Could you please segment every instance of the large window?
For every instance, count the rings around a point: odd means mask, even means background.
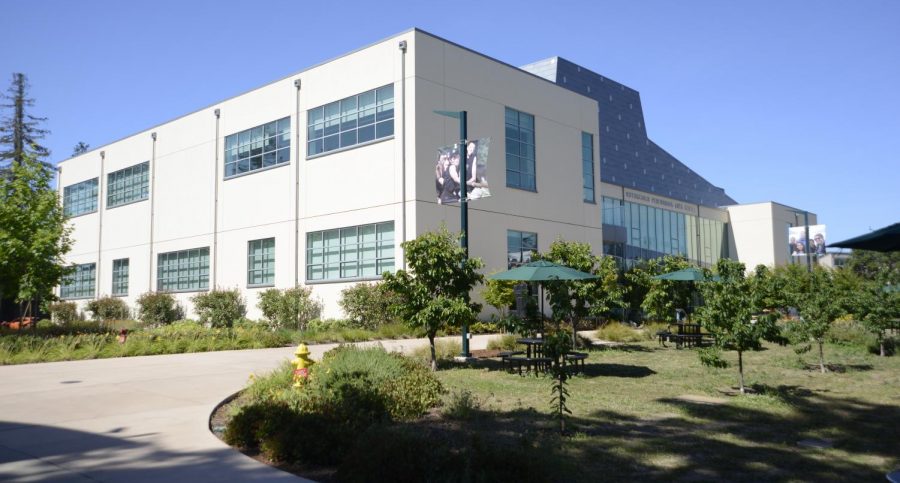
[[[128,296],[129,276],[129,258],[117,259],[113,261],[112,278],[112,296]]]
[[[394,132],[394,92],[393,83],[385,86],[321,106],[308,111],[308,138],[307,157],[357,145],[392,136]]]
[[[531,261],[532,253],[537,252],[537,234],[535,233],[507,230],[507,237],[508,268],[514,268],[520,265]]]
[[[63,196],[64,212],[67,216],[76,216],[88,213],[94,213],[97,209],[98,185],[98,178],[89,180],[65,187]]]
[[[593,136],[589,133],[582,132],[582,161],[583,183],[583,197],[584,201],[594,203],[595,201],[594,178],[593,149]]]
[[[224,177],[226,178],[290,162],[291,124],[290,116],[230,135],[225,137],[224,166]]]
[[[252,240],[248,242],[248,276],[247,280],[248,286],[265,286],[274,284],[275,262],[275,238],[266,238],[268,239]]]
[[[124,169],[109,173],[107,185],[107,208],[113,207],[147,199],[149,196],[149,161],[147,161]]]
[[[208,289],[209,271],[209,247],[198,248],[159,254],[157,266],[157,291],[198,291]]]
[[[534,116],[506,107],[505,117],[506,165],[506,183],[509,187],[536,191],[535,170],[535,143]]]
[[[95,293],[96,267],[96,263],[74,265],[74,271],[64,279],[60,292],[60,297],[64,299],[79,298],[87,298],[94,297]]]
[[[307,269],[307,281],[379,278],[383,272],[388,272],[394,270],[394,221],[357,226],[308,233],[306,265]]]

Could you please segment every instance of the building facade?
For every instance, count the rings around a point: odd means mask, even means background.
[[[143,292],[171,291],[192,316],[191,296],[216,288],[237,288],[244,294],[250,318],[259,318],[258,293],[272,287],[308,286],[324,304],[324,317],[340,317],[340,292],[356,283],[381,279],[381,273],[404,268],[403,242],[443,226],[458,232],[460,215],[452,193],[441,192],[448,169],[438,151],[457,142],[458,122],[434,111],[468,111],[468,137],[480,140],[468,174],[484,197],[469,202],[469,255],[485,260],[487,274],[527,261],[534,250],[546,250],[556,238],[590,243],[595,252],[617,257],[627,266],[639,260],[677,253],[707,267],[724,257],[737,258],[749,265],[785,263],[789,258],[786,231],[799,211],[776,203],[740,205],[648,138],[638,91],[556,57],[519,69],[419,30],[413,29],[253,90],[177,118],[59,163],[59,191],[73,227],[74,246],[67,258],[76,271],[59,290],[60,298],[82,302],[106,295],[123,298],[131,307]]]
[[[488,272],[504,269],[560,237],[590,243],[598,253],[602,248],[599,184],[597,102],[523,71],[418,30],[411,30],[262,87],[199,110],[59,163],[59,188],[66,212],[72,217],[74,246],[67,258],[77,270],[60,289],[61,298],[82,301],[106,295],[121,297],[130,305],[145,291],[172,291],[191,315],[191,296],[215,287],[241,289],[251,318],[260,316],[255,304],[260,290],[306,285],[325,303],[325,317],[339,317],[339,292],[357,282],[380,279],[381,272],[403,268],[402,242],[444,225],[451,231],[460,230],[458,204],[438,203],[436,188],[437,149],[457,142],[457,121],[434,114],[434,110],[468,111],[470,137],[491,139],[486,178],[492,196],[469,202],[470,255],[484,259]]]

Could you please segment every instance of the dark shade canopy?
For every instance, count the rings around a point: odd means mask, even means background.
[[[682,269],[677,271],[659,275],[652,277],[653,279],[662,280],[685,281],[717,281],[721,278],[717,276],[706,276],[703,270],[693,267]]]
[[[538,281],[569,280],[584,280],[598,278],[594,275],[579,271],[568,267],[543,260],[531,262],[513,269],[488,276],[489,279],[500,280],[523,281],[540,282]]]
[[[889,252],[900,251],[900,223],[896,223],[872,232],[849,239],[834,243],[830,243],[829,246],[883,252]]]

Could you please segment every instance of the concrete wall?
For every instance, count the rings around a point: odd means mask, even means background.
[[[735,256],[750,269],[760,264],[770,266],[781,265],[792,262],[788,246],[788,226],[800,226],[804,225],[803,211],[773,202],[753,203],[755,204],[735,205],[726,207],[729,216]],[[809,212],[809,225],[817,224],[817,215]]]

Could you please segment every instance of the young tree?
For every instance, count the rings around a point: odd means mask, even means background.
[[[764,313],[764,302],[766,295],[753,289],[762,281],[745,278],[745,265],[729,259],[720,259],[715,267],[721,280],[701,283],[700,287],[704,300],[704,305],[697,310],[704,329],[714,335],[717,350],[736,350],[738,357],[739,382],[741,394],[745,394],[743,352],[761,350],[762,340],[777,341],[779,332],[775,322],[775,314],[771,312]],[[711,358],[709,353],[701,354],[701,360],[704,364],[715,365],[721,364],[716,351]]]
[[[798,352],[802,353],[810,350],[812,342],[818,345],[820,371],[823,373],[827,372],[823,348],[826,335],[835,319],[846,313],[844,309],[847,294],[843,294],[835,287],[832,271],[816,266],[811,273],[807,274],[804,281],[800,283],[795,302],[801,316],[801,320],[792,324],[792,331],[794,342],[799,344]]]
[[[600,257],[592,254],[590,244],[558,239],[551,244],[548,252],[536,254],[534,259],[542,259],[597,276],[597,278],[577,281],[549,281],[544,284],[553,313],[557,320],[570,320],[575,331],[579,320],[589,316],[600,316],[623,304],[623,289],[618,283],[618,269],[613,257]]]
[[[71,248],[70,231],[56,192],[51,186],[53,170],[26,153],[8,166],[8,176],[0,176],[0,296],[12,298],[19,304],[26,303],[22,316],[31,315],[31,303],[35,300],[53,300],[53,287],[58,286],[69,269],[63,266],[63,256]]]
[[[12,81],[7,94],[2,95],[3,103],[0,107],[12,111],[0,120],[0,166],[8,175],[11,165],[22,164],[28,156],[33,161],[39,161],[52,170],[52,166],[42,159],[49,155],[49,150],[38,143],[49,131],[41,128],[40,123],[44,122],[47,118],[36,117],[28,113],[28,109],[34,105],[34,100],[28,97],[27,93],[29,85],[26,76],[21,73],[13,73]]]
[[[496,309],[500,315],[500,319],[505,319],[508,315],[508,308],[516,303],[515,291],[515,287],[519,282],[514,281],[486,279],[485,286],[482,291],[482,295],[487,303]]]
[[[409,326],[424,328],[430,344],[432,371],[437,369],[434,339],[438,330],[445,327],[457,327],[473,321],[481,306],[470,302],[469,293],[476,284],[482,281],[483,276],[476,271],[484,265],[480,259],[467,259],[464,251],[458,244],[459,237],[451,235],[443,226],[440,231],[425,233],[415,239],[402,244],[409,270],[399,270],[395,273],[385,273],[383,277],[386,288],[397,294],[397,302],[394,306],[395,311]]]
[[[894,290],[892,286],[884,286],[879,283],[868,283],[857,299],[858,306],[855,311],[856,316],[868,330],[876,336],[879,346],[881,358],[886,355],[884,340],[885,331],[895,326],[900,318],[900,291]]]
[[[637,303],[647,316],[654,319],[671,323],[675,322],[675,309],[689,307],[691,300],[691,296],[694,286],[692,282],[665,280],[659,280],[652,278],[657,275],[673,272],[690,267],[691,263],[686,258],[678,256],[666,256],[661,258],[650,260],[643,264],[635,267],[624,275],[628,283],[628,290],[633,293],[630,297],[633,305]]]

